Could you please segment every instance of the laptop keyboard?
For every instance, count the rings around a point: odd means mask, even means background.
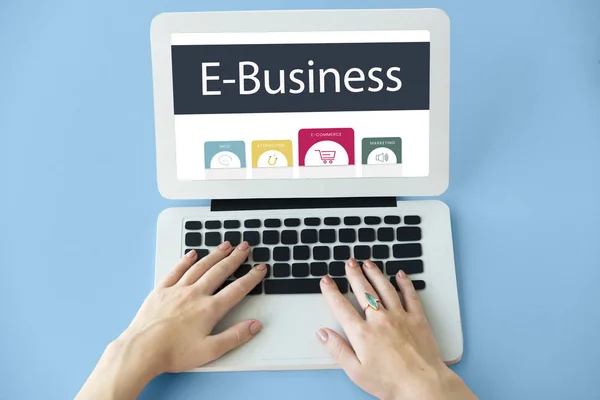
[[[359,263],[370,258],[389,278],[398,291],[395,275],[400,269],[410,276],[423,273],[421,216],[415,215],[399,216],[395,215],[368,216],[280,218],[267,218],[187,220],[184,224],[184,253],[195,250],[201,259],[225,240],[235,246],[246,240],[252,249],[248,259],[224,284],[222,288],[249,272],[254,265],[264,263],[268,265],[267,277],[249,294],[299,294],[320,293],[320,278],[327,274],[335,281],[342,292],[346,293],[351,289],[345,277],[345,262],[353,256]],[[414,288],[421,291],[426,286],[423,280],[413,279]]]

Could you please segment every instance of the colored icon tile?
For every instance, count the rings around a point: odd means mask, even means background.
[[[298,134],[299,146],[299,166],[313,166],[352,165],[355,163],[354,156],[354,130],[351,128],[325,128],[321,129],[312,128],[308,129],[301,129]]]
[[[245,145],[244,141],[213,141],[211,142],[205,142],[204,147],[205,165],[205,169],[246,168]]]
[[[293,167],[293,159],[292,140],[257,140],[252,142],[252,168]]]
[[[393,164],[402,164],[402,142],[400,137],[378,137],[374,138],[362,138],[362,164],[365,165]]]

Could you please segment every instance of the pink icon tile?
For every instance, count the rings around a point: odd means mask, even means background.
[[[351,128],[307,128],[300,130],[298,134],[299,144],[299,166],[305,166],[349,165],[354,165],[354,130]]]

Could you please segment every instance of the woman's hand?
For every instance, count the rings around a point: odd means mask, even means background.
[[[403,305],[395,289],[374,263],[366,260],[362,269],[354,259],[346,264],[347,277],[361,307],[366,308],[364,319],[340,292],[335,283],[327,276],[322,279],[321,289],[330,307],[342,326],[350,343],[332,329],[320,329],[316,335],[354,383],[367,392],[381,399],[417,399],[422,400],[437,399],[477,399],[467,387],[443,362],[439,349],[427,321],[417,294],[410,279],[401,272],[395,277],[404,301]],[[368,307],[365,293],[369,293],[378,300],[378,310]]]
[[[134,399],[148,382],[161,373],[186,371],[204,365],[252,339],[262,328],[261,322],[254,320],[243,321],[216,335],[210,335],[215,325],[265,277],[266,267],[263,263],[215,294],[217,290],[249,256],[249,245],[245,242],[234,248],[226,241],[212,253],[198,261],[196,253],[192,251],[182,258],[161,284],[150,293],[130,325],[117,340],[110,345],[76,399]]]

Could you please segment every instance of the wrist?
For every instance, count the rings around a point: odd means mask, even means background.
[[[150,381],[163,372],[161,369],[161,363],[158,358],[156,352],[149,346],[141,335],[137,335],[129,336],[124,334],[108,345],[103,356],[107,358],[126,375],[134,375],[143,380]]]
[[[159,374],[156,364],[148,362],[148,357],[143,347],[139,345],[138,341],[119,338],[107,346],[97,365],[76,397],[77,400],[121,400],[136,399],[148,383]]]
[[[460,377],[453,371],[449,367],[445,366],[441,374],[441,383],[442,393],[441,399],[456,400],[477,400],[477,398]]]
[[[477,398],[471,391],[458,375],[445,365],[442,365],[421,381],[413,381],[411,385],[407,385],[406,381],[398,384],[388,397],[383,397],[382,400],[402,400],[406,399],[437,400],[477,400]]]
[[[116,398],[134,399],[138,396],[146,385],[153,379],[160,374],[159,364],[153,358],[153,353],[148,350],[141,339],[137,338],[118,338],[107,346],[103,354],[99,363],[100,368],[107,370],[112,378],[110,386]]]

